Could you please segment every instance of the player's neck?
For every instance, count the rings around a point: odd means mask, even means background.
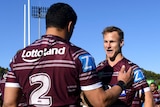
[[[111,58],[107,58],[109,65],[112,67],[118,63],[118,62],[124,58],[122,54],[123,53],[119,53],[114,59],[114,60],[109,59]]]
[[[57,36],[61,38],[66,39],[66,31],[64,29],[60,29],[53,27],[49,27],[51,28],[47,28],[46,33],[46,35],[50,35]]]

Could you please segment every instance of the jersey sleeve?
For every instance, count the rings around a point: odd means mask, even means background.
[[[5,87],[15,87],[20,88],[20,86],[18,82],[14,72],[13,65],[15,62],[15,57],[16,57],[15,55],[10,64],[10,66],[11,70],[7,72],[6,80]]]
[[[8,72],[6,81],[5,86],[6,87],[15,87],[20,88],[20,86],[16,79],[16,77],[13,72],[9,71],[11,72]]]
[[[99,80],[97,75],[95,62],[93,57],[88,53],[84,54],[83,54],[78,57],[78,59],[79,59],[82,66],[82,70],[80,76],[80,80],[81,90],[90,90],[98,88],[102,86],[101,82]]]
[[[133,85],[136,90],[138,90],[143,89],[145,93],[146,92],[151,90],[150,89],[148,83],[147,83],[145,75],[143,73],[142,69],[138,67],[135,69],[134,70],[134,84]]]

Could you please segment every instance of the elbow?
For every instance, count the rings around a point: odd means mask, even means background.
[[[6,102],[4,102],[2,107],[17,107],[17,105],[15,104],[10,103]]]
[[[95,104],[94,107],[109,107],[110,105],[111,104],[107,103],[102,102],[104,103]]]
[[[112,104],[111,103],[110,101],[102,100],[97,100],[99,101],[92,102],[92,106],[95,107],[108,107]]]

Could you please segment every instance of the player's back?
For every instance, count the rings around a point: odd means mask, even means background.
[[[81,67],[80,63],[79,63],[75,61],[77,56],[81,53],[87,52],[65,41],[58,37],[48,36],[44,36],[43,38],[34,42],[34,43],[20,51],[18,53],[15,57],[17,58],[11,63],[12,69],[13,70],[15,74],[11,73],[9,73],[9,75],[16,76],[16,80],[15,83],[17,82],[23,88],[23,92],[26,98],[29,105],[44,106],[67,106],[71,105],[76,106],[74,107],[79,106],[80,85],[79,81],[80,67]],[[10,78],[10,81],[12,81],[12,78]]]

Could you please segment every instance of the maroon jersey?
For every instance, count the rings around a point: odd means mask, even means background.
[[[144,98],[144,94],[143,90],[140,90],[136,92],[135,95],[135,96],[132,102],[132,106],[130,107],[142,107],[142,103],[144,102],[143,99],[144,101],[143,96]]]
[[[130,107],[135,96],[136,91],[141,90],[139,89],[143,89],[146,93],[146,91],[150,90],[150,89],[145,79],[145,76],[144,76],[142,71],[138,66],[127,59],[125,58],[124,58],[117,63],[117,64],[112,67],[108,64],[107,60],[104,61],[98,64],[100,65],[97,66],[97,70],[99,73],[99,77],[102,81],[103,83],[104,89],[107,89],[115,85],[116,85],[117,81],[118,72],[119,72],[123,64],[124,65],[126,66],[126,70],[124,71],[127,71],[131,66],[133,67],[134,75],[134,80],[132,84],[131,83],[130,87],[126,88],[126,90],[123,90],[119,98],[111,107]]]
[[[132,106],[130,107],[142,107],[141,99],[139,97],[135,97],[132,102]]]
[[[4,78],[3,77],[0,81],[0,87],[1,99],[3,102],[4,95],[4,91],[5,83],[6,79]]]
[[[157,91],[153,92],[152,91],[153,97],[155,104],[160,104],[160,93]]]
[[[18,87],[22,88],[22,90],[27,100],[28,106],[37,106],[42,107],[67,106],[65,107],[71,106],[78,107],[80,103],[80,90],[90,90],[95,89],[102,86],[97,76],[95,63],[93,57],[89,53],[82,49],[56,36],[48,35],[44,35],[41,39],[37,40],[29,46],[23,49],[17,53],[10,64],[11,70],[8,74],[6,83],[5,87]]]

